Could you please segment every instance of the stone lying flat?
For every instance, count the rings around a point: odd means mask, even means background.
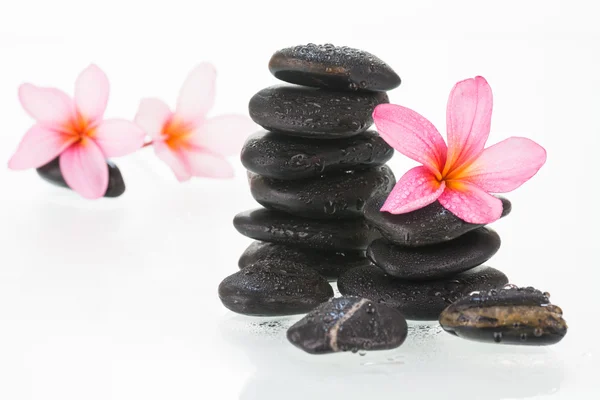
[[[278,211],[266,209],[256,209],[240,213],[234,217],[233,225],[243,235],[257,240],[292,245],[300,247],[338,251],[355,250],[365,250],[372,241],[380,237],[378,233],[369,227],[364,219],[326,221],[305,218],[294,216]]]
[[[399,347],[407,337],[407,322],[400,312],[392,308],[372,302],[371,300],[354,297],[343,297],[333,299],[319,306],[287,330],[287,339],[297,347],[311,354],[324,354],[345,351],[355,352],[360,351],[393,349]]]
[[[395,184],[395,178],[390,168],[385,165],[364,170],[337,172],[323,175],[316,178],[300,180],[277,180],[250,173],[249,182],[252,195],[256,201],[265,207],[308,218],[331,219],[362,218],[365,203],[371,196],[383,193],[389,193]]]
[[[466,223],[446,209],[437,201],[427,206],[409,213],[396,215],[379,211],[386,199],[387,195],[379,195],[371,198],[365,206],[364,215],[369,223],[380,231],[383,237],[395,244],[403,246],[424,246],[448,241],[456,238],[483,225]],[[509,200],[499,197],[503,205],[502,217],[509,214],[512,207]]]
[[[261,131],[247,139],[241,153],[241,161],[245,168],[250,171],[263,176],[276,179],[289,180],[317,177],[324,173],[352,169],[356,169],[382,165],[393,157],[394,150],[374,131],[369,131],[344,139],[334,139],[326,141],[318,141],[265,131]]]
[[[500,249],[501,239],[496,232],[486,227],[482,227],[469,232],[453,240],[437,244],[420,247],[406,247],[395,245],[383,238],[372,242],[367,251],[368,257],[379,267],[389,275],[408,280],[431,280],[453,275],[465,271],[482,264],[493,256]]]
[[[550,304],[548,293],[544,293],[531,287],[527,288],[506,287],[502,289],[474,293],[455,302],[442,312],[439,320],[444,330],[462,338],[480,341],[508,344],[531,345],[549,345],[559,342],[566,335],[567,325],[562,316],[562,310],[557,306]]]
[[[408,319],[419,320],[437,320],[440,314],[448,305],[474,291],[500,288],[508,282],[507,277],[501,272],[488,266],[480,266],[457,275],[443,279],[432,281],[412,281],[402,280],[390,276],[380,269],[374,266],[355,268],[341,275],[338,280],[338,289],[344,295],[364,297],[397,309]]]
[[[261,90],[251,98],[249,105],[249,112],[252,119],[258,124],[267,130],[287,133],[289,135],[318,139],[329,139],[349,137],[366,131],[373,123],[372,114],[375,107],[380,104],[389,102],[386,93],[364,92],[352,93],[319,89],[289,85],[278,85]]]
[[[126,190],[125,184],[121,173],[117,165],[110,161],[107,161],[107,167],[109,171],[109,183],[104,197],[112,198],[121,196]],[[59,159],[58,157],[48,163],[36,169],[38,175],[48,182],[58,186],[70,189],[62,175],[59,164]]]
[[[274,76],[281,80],[300,85],[345,90],[357,90],[361,89],[375,91],[384,91],[393,89],[399,86],[401,82],[400,77],[385,63],[374,55],[364,51],[348,47],[340,47],[330,44],[318,45],[312,44],[302,45],[283,49],[276,52],[272,57],[269,63],[269,69]]]
[[[333,297],[333,290],[329,283],[314,270],[291,262],[284,266],[267,261],[256,263],[224,279],[219,286],[218,291],[219,296],[225,307],[235,312],[248,315],[274,316],[281,315],[290,315],[308,312],[318,305]]]
[[[251,265],[268,260],[274,265],[278,265],[284,267],[289,263],[306,265],[307,267],[311,268],[327,279],[332,280],[337,280],[341,273],[356,267],[371,265],[371,263],[366,257],[363,251],[350,251],[340,252],[309,249],[274,243],[255,241],[247,248],[240,258],[238,264],[241,270]]]

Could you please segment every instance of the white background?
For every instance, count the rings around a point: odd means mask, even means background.
[[[470,343],[444,334],[434,325],[412,324],[408,341],[398,350],[361,355],[308,356],[284,342],[285,329],[294,319],[255,319],[236,316],[222,308],[215,291],[221,279],[236,271],[237,257],[251,241],[235,233],[230,221],[237,212],[254,206],[238,159],[235,181],[196,180],[179,185],[150,149],[117,161],[127,181],[127,193],[119,199],[90,202],[40,181],[33,171],[15,173],[0,167],[0,398],[8,400],[207,399],[359,399],[376,398],[497,399],[514,398],[599,399],[598,290],[598,151],[600,143],[600,27],[596,1],[459,0],[369,1],[229,1],[173,0],[165,1],[1,0],[0,5],[0,162],[3,166],[32,122],[17,103],[17,86],[24,81],[71,90],[76,75],[92,61],[107,72],[113,88],[107,116],[133,118],[140,97],[157,95],[173,105],[181,82],[195,63],[208,59],[216,64],[219,74],[216,113],[245,112],[249,98],[261,88],[276,83],[266,67],[272,53],[280,48],[308,42],[343,44],[368,50],[391,64],[403,79],[402,87],[390,93],[391,101],[416,109],[444,131],[446,98],[454,82],[479,74],[485,76],[493,87],[495,106],[490,144],[515,134],[531,137],[548,149],[548,163],[533,180],[509,196],[515,208],[511,216],[493,225],[504,239],[501,251],[488,264],[505,271],[514,284],[535,286],[552,293],[552,300],[563,308],[571,330],[562,342],[550,348],[527,348]],[[391,163],[398,176],[412,164],[398,154]]]

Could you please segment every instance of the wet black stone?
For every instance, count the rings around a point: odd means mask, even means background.
[[[249,112],[252,119],[267,130],[282,132],[290,135],[318,139],[331,139],[349,137],[366,131],[373,123],[372,114],[375,107],[380,104],[389,102],[386,93],[366,92],[358,92],[354,93],[328,90],[289,85],[278,85],[261,90],[251,98],[249,105]]]
[[[303,217],[323,219],[335,219],[362,218],[365,203],[371,196],[383,193],[389,193],[395,184],[395,178],[390,168],[385,165],[365,170],[338,172],[323,175],[316,178],[290,181],[286,180],[277,180],[250,173],[249,180],[252,195],[256,201],[265,207],[282,211]]]
[[[302,265],[289,262],[285,266],[267,260],[251,265],[224,279],[217,290],[223,305],[232,311],[243,314],[268,316],[287,315],[306,313],[318,305],[333,297],[333,290],[329,283],[315,271]]]
[[[59,164],[59,159],[58,157],[50,162],[36,169],[38,175],[48,182],[58,186],[70,189],[62,175]],[[107,161],[107,167],[109,170],[109,181],[106,193],[105,193],[104,197],[118,197],[124,193],[126,188],[122,175],[118,167],[112,161]]]
[[[437,244],[420,247],[407,247],[395,245],[383,238],[372,242],[367,251],[368,257],[379,267],[391,276],[409,280],[430,280],[450,276],[465,271],[482,264],[493,256],[500,248],[501,240],[498,234],[490,228],[482,227],[469,232],[453,240]]]
[[[440,323],[445,331],[462,338],[485,342],[524,345],[548,345],[557,343],[566,335],[567,325],[562,316],[562,310],[557,306],[551,304],[549,299],[550,295],[533,288],[517,288],[510,284],[501,289],[473,293],[457,301],[444,310],[440,316]]]
[[[376,302],[388,305],[397,309],[408,319],[417,320],[436,320],[444,309],[455,301],[474,291],[500,288],[508,282],[506,275],[495,269],[485,266],[480,266],[454,276],[434,281],[414,281],[402,280],[390,276],[380,269],[374,266],[355,268],[344,273],[338,278],[338,288],[341,294],[369,298]]]
[[[241,234],[256,240],[293,245],[300,247],[339,251],[352,250],[364,250],[374,240],[380,237],[378,233],[369,227],[366,222],[362,219],[332,221],[311,219],[294,216],[278,211],[266,209],[255,209],[237,214],[233,222],[234,226]]]
[[[407,337],[407,323],[401,313],[394,309],[374,302],[356,297],[344,297],[332,299],[320,305],[286,331],[288,340],[297,347],[311,354],[324,354],[345,351],[357,352],[362,351],[393,349],[399,347]]]
[[[261,131],[247,139],[241,153],[241,160],[244,167],[250,171],[263,176],[276,179],[291,180],[315,177],[334,171],[363,168],[382,165],[393,157],[394,150],[374,131],[368,131],[348,138],[323,141],[318,141],[265,131]]]
[[[361,90],[384,91],[394,89],[400,85],[401,79],[389,66],[376,56],[364,51],[348,47],[341,47],[330,44],[321,45],[309,44],[282,49],[276,52],[272,57],[269,63],[269,69],[274,76],[284,81],[300,85],[345,90]]]
[[[437,201],[427,206],[409,213],[396,215],[379,211],[386,199],[386,195],[372,196],[365,206],[364,215],[368,222],[380,231],[383,237],[393,243],[403,246],[422,246],[449,241],[484,225],[466,223],[446,209]],[[504,207],[502,217],[508,215],[512,208],[510,201],[504,198],[499,197]]]
[[[241,269],[266,260],[270,261],[275,265],[279,265],[285,267],[288,263],[303,264],[313,269],[328,280],[336,280],[343,272],[356,267],[371,265],[371,261],[366,258],[364,251],[348,251],[340,252],[300,248],[287,245],[256,241],[247,248],[240,258],[238,264]]]

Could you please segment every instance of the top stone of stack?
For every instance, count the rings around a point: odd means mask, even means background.
[[[312,44],[294,46],[277,51],[272,57],[269,63],[269,69],[276,78],[291,83],[306,86],[330,89],[352,91],[362,90],[375,91],[385,91],[393,89],[400,85],[401,79],[387,64],[377,57],[367,52],[349,47],[340,47],[330,44],[318,45]]]

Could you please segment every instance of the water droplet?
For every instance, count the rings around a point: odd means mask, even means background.
[[[493,336],[494,342],[499,343],[501,342],[502,338],[502,333],[500,332],[494,332]]]
[[[534,331],[534,336],[539,337],[541,337],[543,333],[542,329],[540,328],[536,328]]]
[[[520,336],[520,339],[523,341],[527,340],[527,335],[526,333],[522,333]]]

